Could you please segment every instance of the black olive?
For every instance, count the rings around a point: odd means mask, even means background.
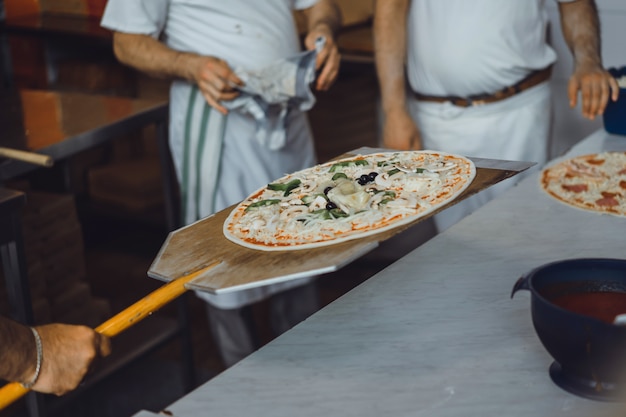
[[[361,175],[359,179],[364,182],[366,182],[366,183],[370,181],[370,179],[369,175],[365,174]]]
[[[370,173],[369,173],[368,177],[370,181],[374,181],[375,179],[378,175],[378,173],[376,172],[372,172]]]
[[[331,210],[337,208],[337,205],[336,204],[332,202],[328,202],[326,205],[326,209],[329,210]]]
[[[329,187],[331,186],[327,187],[323,191],[326,196],[328,193],[333,187]]]
[[[367,181],[365,181],[360,178],[358,178],[357,181],[359,185],[364,186],[369,182]]]

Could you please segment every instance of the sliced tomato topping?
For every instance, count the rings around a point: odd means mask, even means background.
[[[596,204],[599,206],[606,207],[612,207],[617,205],[620,203],[613,197],[607,197],[600,199],[596,200]]]
[[[562,188],[567,191],[578,193],[589,190],[588,189],[588,185],[586,184],[573,184],[567,185],[569,184],[564,184],[563,183]]]
[[[603,159],[590,159],[586,160],[586,162],[592,165],[601,165],[605,163],[605,160]]]

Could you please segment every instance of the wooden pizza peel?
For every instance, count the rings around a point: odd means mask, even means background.
[[[116,336],[183,294],[187,290],[197,290],[217,294],[264,286],[272,284],[335,271],[369,252],[382,242],[456,203],[493,185],[530,168],[535,163],[471,158],[478,170],[472,184],[456,199],[430,214],[415,221],[378,234],[334,245],[314,249],[270,252],[251,249],[235,244],[224,237],[222,230],[223,223],[235,205],[199,221],[170,233],[148,272],[149,276],[167,283],[95,328],[95,331],[108,337]],[[9,383],[0,388],[0,411],[30,391],[18,383]],[[360,148],[338,158],[388,151],[383,149]]]
[[[493,185],[516,175],[534,165],[534,162],[525,162],[470,158],[475,163],[477,170],[476,176],[472,183],[459,197],[426,216],[388,231],[358,239],[314,249],[275,251],[266,251],[251,249],[235,244],[224,237],[222,229],[225,220],[236,204],[213,215],[170,233],[148,271],[148,276],[163,281],[171,281],[179,277],[187,271],[200,269],[203,265],[218,264],[185,284],[186,289],[219,294],[253,288],[290,281],[295,279],[333,272],[366,254],[375,248],[382,242],[456,203]],[[390,151],[384,149],[370,148],[360,148],[338,158]]]

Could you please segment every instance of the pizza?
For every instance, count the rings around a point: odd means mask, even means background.
[[[544,169],[540,178],[542,187],[549,195],[566,204],[587,210],[619,216],[626,216],[626,152],[605,152],[601,153],[584,155],[568,159]]]
[[[287,175],[259,189],[235,207],[224,222],[223,231],[226,238],[245,247],[262,250],[296,250],[320,247],[376,234],[413,221],[428,214],[459,196],[470,184],[475,177],[476,169],[472,161],[464,157],[441,152],[425,151],[397,151],[354,156],[322,164]]]

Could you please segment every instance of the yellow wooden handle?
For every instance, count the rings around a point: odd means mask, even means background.
[[[0,410],[4,409],[15,401],[22,397],[30,391],[18,383],[9,383],[1,388],[0,389]]]
[[[46,167],[51,167],[54,163],[53,158],[47,155],[26,151],[2,147],[0,147],[0,157],[4,157]]]
[[[109,337],[113,337],[135,324],[181,295],[186,291],[185,285],[203,273],[217,265],[220,261],[217,261],[196,271],[183,276],[174,280],[154,291],[125,309],[100,325],[94,331]]]
[[[97,327],[95,331],[108,337],[113,337],[140,321],[178,297],[186,291],[185,285],[203,273],[221,263],[217,261],[198,270],[171,281],[146,296],[120,312]],[[0,389],[0,410],[2,410],[29,392],[29,389],[24,388],[21,384],[15,382],[7,384]]]

